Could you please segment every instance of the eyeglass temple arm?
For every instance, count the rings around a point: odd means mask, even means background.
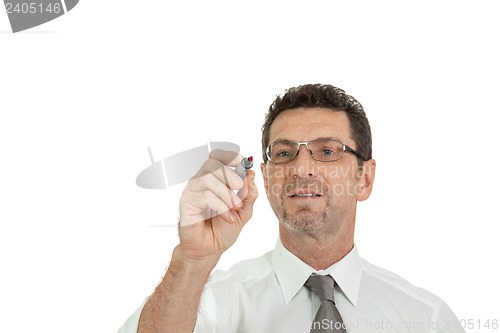
[[[359,158],[360,158],[365,161],[367,161],[370,159],[367,159],[361,155],[353,149],[346,145],[344,145],[344,150],[349,152],[353,154]]]

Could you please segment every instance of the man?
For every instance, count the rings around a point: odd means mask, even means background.
[[[121,332],[273,332],[464,332],[458,320],[446,304],[437,297],[410,284],[398,276],[368,263],[359,257],[354,242],[354,232],[357,202],[365,200],[371,195],[377,163],[372,159],[370,127],[362,106],[342,90],[329,85],[305,85],[289,89],[271,105],[262,129],[263,163],[261,167],[267,197],[279,221],[279,238],[275,250],[261,257],[237,264],[226,272],[217,271],[210,275],[220,257],[236,240],[241,230],[252,214],[252,207],[257,197],[253,171],[248,171],[243,182],[232,169],[243,157],[222,151],[214,151],[195,177],[188,182],[180,201],[180,243],[175,247],[170,265],[163,279],[154,292],[122,328]]]

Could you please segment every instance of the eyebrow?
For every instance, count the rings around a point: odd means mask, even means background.
[[[343,143],[343,140],[337,137],[321,137],[311,140],[309,140],[309,142],[313,141],[322,140],[334,140]],[[301,141],[297,141],[286,139],[278,139],[269,144],[271,145],[277,143],[290,143],[303,142]]]

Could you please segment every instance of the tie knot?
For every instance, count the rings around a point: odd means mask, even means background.
[[[326,300],[334,302],[333,293],[334,286],[334,282],[333,278],[329,275],[311,275],[308,279],[304,285],[312,291],[317,294],[321,301],[325,301]]]

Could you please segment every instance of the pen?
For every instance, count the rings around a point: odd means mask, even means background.
[[[253,165],[253,156],[251,156],[247,158],[243,158],[240,163],[236,166],[235,171],[243,180],[244,178],[247,170],[251,169]]]

